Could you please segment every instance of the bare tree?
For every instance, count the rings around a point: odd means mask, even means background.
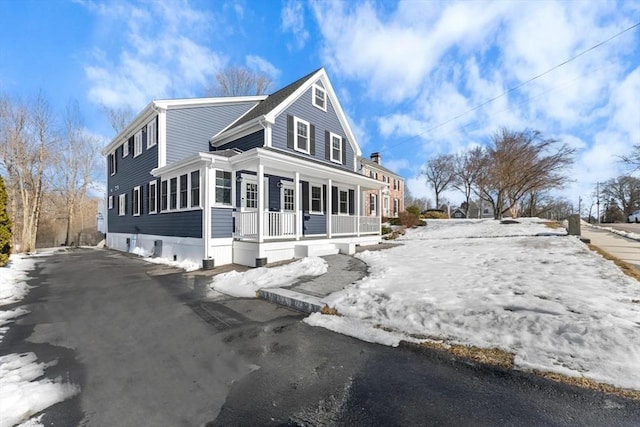
[[[428,184],[434,189],[435,197],[435,204],[436,208],[440,208],[440,196],[442,192],[446,190],[453,181],[455,176],[454,156],[450,154],[441,154],[430,159],[425,165],[421,173],[425,178]]]
[[[70,100],[66,108],[64,135],[59,152],[59,159],[60,165],[56,178],[57,189],[63,196],[66,219],[66,228],[65,245],[70,245],[73,239],[72,233],[76,214],[87,198],[87,193],[97,166],[99,147],[99,141],[96,136],[88,134],[84,127],[78,103]]]
[[[43,196],[45,189],[45,174],[50,168],[50,154],[52,145],[56,143],[55,124],[55,117],[43,96],[39,94],[33,101],[27,103],[4,96],[0,101],[0,161],[7,174],[10,200],[10,212],[13,218],[16,231],[13,238],[17,240],[16,249],[25,252],[35,249],[36,239]]]
[[[265,74],[257,71],[253,71],[243,67],[228,67],[216,74],[216,82],[210,87],[205,90],[206,95],[211,96],[234,96],[263,95],[268,91],[272,82],[271,78]]]
[[[640,170],[640,143],[635,145],[634,145],[630,154],[621,157],[622,161],[632,168],[634,170]]]
[[[640,179],[630,176],[619,176],[604,183],[602,191],[602,196],[605,200],[614,201],[616,206],[618,206],[625,216],[640,208]]]
[[[469,218],[469,211],[472,192],[479,175],[481,162],[480,161],[483,155],[483,151],[479,146],[461,154],[457,154],[454,159],[454,178],[452,182],[453,187],[464,193],[465,200],[463,205],[465,210],[465,216]]]
[[[128,107],[115,108],[109,107],[102,103],[101,108],[107,117],[116,135],[120,133],[134,118],[134,113],[132,109]]]
[[[543,138],[541,133],[537,131],[512,131],[504,128],[492,136],[492,144],[486,149],[485,154],[479,161],[481,165],[476,191],[481,198],[492,204],[496,219],[500,219],[508,210],[513,218],[518,216],[520,206],[519,202],[525,195],[535,192],[559,187],[568,181],[568,177],[562,172],[573,163],[573,156],[576,151],[565,144],[558,146],[555,139]]]

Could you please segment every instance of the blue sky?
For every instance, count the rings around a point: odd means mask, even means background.
[[[381,151],[383,164],[404,176],[413,195],[434,198],[419,172],[422,165],[434,154],[454,152],[487,143],[491,135],[503,125],[517,130],[531,128],[570,144],[579,151],[571,174],[574,182],[558,193],[576,202],[579,195],[588,203],[595,184],[625,172],[617,158],[640,141],[640,27],[636,27],[564,65],[479,108],[475,108],[640,22],[640,1],[476,1],[454,2],[426,1],[250,1],[0,0],[0,91],[28,98],[41,90],[59,113],[71,98],[80,102],[88,130],[108,140],[114,135],[99,105],[140,110],[152,99],[200,96],[219,70],[229,65],[244,66],[265,72],[273,78],[272,92],[321,66],[325,67],[365,155]],[[448,197],[455,202],[461,197],[452,192]]]

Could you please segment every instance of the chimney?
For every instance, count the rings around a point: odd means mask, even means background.
[[[381,157],[379,152],[374,152],[373,154],[372,152],[370,157],[372,161],[378,164],[381,164]]]

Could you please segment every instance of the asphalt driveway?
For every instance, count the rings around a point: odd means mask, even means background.
[[[558,384],[522,373],[510,373],[461,362],[429,350],[421,351],[370,344],[301,323],[302,315],[257,299],[206,299],[202,291],[209,279],[199,274],[191,275],[110,251],[81,249],[42,258],[29,283],[35,287],[24,301],[31,313],[21,318],[0,343],[0,353],[34,351],[41,361],[58,360],[47,372],[47,376],[60,376],[82,388],[77,396],[45,410],[44,425],[75,426],[330,425],[413,425],[436,424],[469,425],[639,425],[640,403]]]

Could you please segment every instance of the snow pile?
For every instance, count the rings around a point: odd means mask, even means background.
[[[0,406],[2,410],[0,414],[0,426],[11,426],[27,419],[32,415],[52,405],[75,395],[79,391],[75,386],[63,383],[60,378],[53,380],[46,378],[41,378],[44,374],[44,369],[56,363],[36,363],[37,358],[34,353],[0,355]]]
[[[365,252],[359,255],[370,267],[370,276],[324,299],[329,306],[336,308],[343,317],[315,314],[306,319],[307,323],[386,345],[396,345],[402,340],[440,339],[452,343],[502,349],[514,353],[516,366],[522,369],[538,369],[573,376],[581,376],[623,387],[640,389],[640,284],[626,276],[611,262],[592,252],[575,237],[534,236],[554,232],[535,220],[509,225],[487,220],[471,221],[430,221],[427,227],[410,230],[404,238],[404,245],[383,251]],[[480,238],[481,236],[515,235],[519,237]]]
[[[239,272],[233,271],[215,276],[210,286],[213,290],[237,297],[255,298],[257,290],[265,288],[272,288],[290,286],[301,276],[318,276],[327,273],[327,264],[325,260],[319,257],[307,257],[292,263],[281,266],[268,268],[264,267],[249,270],[245,272]]]
[[[590,225],[588,225],[594,228],[603,230],[631,239],[635,240],[640,241],[640,234],[620,230],[609,227]]]
[[[47,378],[42,378],[46,368],[56,363],[36,363],[37,357],[34,353],[0,355],[0,427],[11,426],[26,420],[21,426],[37,426],[42,425],[39,421],[41,417],[28,419],[31,415],[35,414],[52,405],[73,396],[78,390],[74,385],[64,383],[59,379],[52,380]],[[17,255],[12,255],[7,266],[0,268],[0,343],[8,329],[7,324],[12,322],[16,318],[30,312],[22,307],[9,310],[1,310],[3,306],[16,303],[23,299],[29,291],[30,287],[25,282],[28,278],[26,271],[33,269],[35,264],[33,257],[25,257]]]
[[[151,263],[167,265],[173,267],[182,269],[188,272],[193,271],[200,269],[200,264],[191,260],[174,261],[167,258],[155,258],[147,257],[143,260]]]
[[[148,251],[143,248],[139,247],[135,247],[131,252],[132,253],[139,256],[146,257],[150,257],[153,253],[152,251]]]

